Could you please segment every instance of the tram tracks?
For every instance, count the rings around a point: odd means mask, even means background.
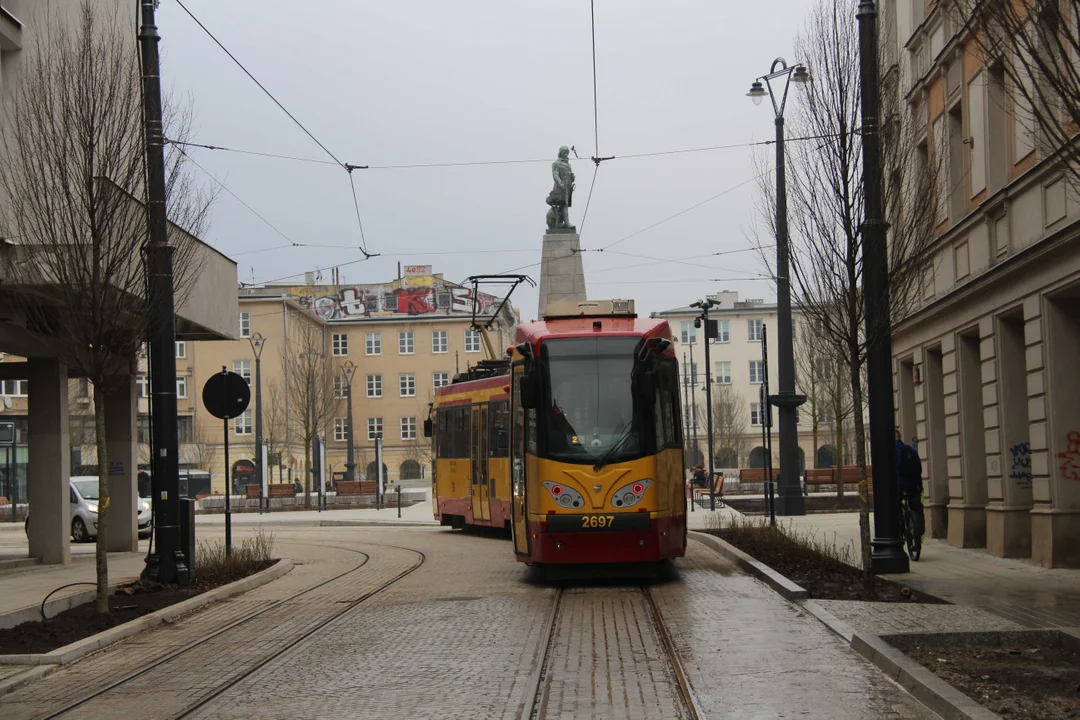
[[[601,606],[612,601],[612,588],[590,588],[573,591],[574,598],[568,603],[568,589],[556,588],[550,611],[542,631],[519,720],[543,720],[572,712],[560,703],[565,695],[587,694],[586,704],[595,709],[606,702],[612,704],[612,710],[617,716],[620,703],[624,704],[628,714],[640,714],[641,708],[633,707],[635,702],[665,694],[672,716],[695,720],[704,720],[705,716],[697,700],[674,642],[665,624],[659,605],[648,585],[614,589],[625,596],[618,599],[622,607],[633,604],[639,612],[629,613],[640,619],[637,627],[615,627]],[[605,643],[607,648],[593,648],[593,653],[604,652],[621,655],[628,665],[622,677],[597,677],[594,670],[586,665],[569,674],[557,667],[561,646],[573,644],[579,647],[584,638]],[[658,685],[637,687],[635,692],[625,686],[626,680],[635,678],[648,685],[650,679]],[[656,650],[662,655],[666,666],[659,670],[649,659],[656,659]],[[627,589],[633,592],[631,597],[625,597]],[[597,624],[587,624],[591,618]]]
[[[151,672],[161,669],[192,651],[244,625],[297,601],[312,593],[345,579],[364,568],[372,558],[368,553],[351,548],[310,543],[300,543],[306,545],[332,548],[355,553],[364,558],[359,564],[225,625],[192,641],[120,678],[94,690],[59,708],[38,716],[34,720],[51,720],[62,717],[92,702],[128,685]],[[351,600],[334,602],[341,606],[293,639],[285,646],[266,653],[256,661],[248,663],[246,668],[210,690],[196,701],[170,716],[172,720],[187,718],[242,682],[267,664],[279,660],[374,596],[378,595],[417,570],[426,562],[426,556],[422,551],[400,546],[365,543],[379,547],[405,551],[417,555],[414,563],[372,589]]]

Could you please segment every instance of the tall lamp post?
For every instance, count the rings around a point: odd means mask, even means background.
[[[692,303],[691,307],[699,308],[702,312],[695,320],[695,328],[704,325],[704,334],[706,389],[706,410],[708,463],[709,471],[708,476],[710,500],[710,510],[715,510],[715,493],[714,460],[711,391],[711,378],[710,341],[716,337],[717,333],[716,322],[709,320],[708,314],[710,309],[718,303],[713,298],[707,298],[702,301]]]
[[[799,455],[796,412],[799,406],[805,402],[805,397],[795,393],[794,361],[789,264],[789,243],[787,217],[786,178],[783,115],[791,82],[801,84],[811,81],[806,66],[800,64],[789,67],[783,58],[776,58],[770,68],[770,72],[754,81],[747,95],[758,106],[767,95],[771,100],[775,115],[776,147],[776,217],[777,261],[776,274],[778,317],[778,344],[779,392],[768,399],[779,409],[780,477],[778,486],[776,512],[780,516],[804,515],[806,511],[798,474]],[[783,80],[783,90],[778,99],[771,82]]]
[[[346,480],[350,482],[355,481],[354,431],[353,422],[352,384],[355,371],[355,364],[351,361],[346,361],[342,366],[346,381],[347,423],[347,460],[345,465],[346,471]]]
[[[867,347],[867,399],[869,414],[871,462],[874,472],[874,533],[871,569],[877,574],[909,572],[908,558],[904,553],[900,530],[900,512],[896,473],[897,469],[893,431],[894,413],[893,400],[891,330],[888,266],[886,243],[887,223],[883,220],[882,173],[880,160],[877,10],[874,0],[862,0],[857,11],[859,28],[862,142],[863,156],[864,216],[862,232],[863,274]]]
[[[269,511],[269,497],[264,497],[267,483],[266,474],[267,470],[263,458],[263,432],[261,382],[261,355],[265,345],[265,339],[258,331],[248,337],[255,359],[255,448],[256,464],[260,486],[260,514],[263,510],[263,504]]]

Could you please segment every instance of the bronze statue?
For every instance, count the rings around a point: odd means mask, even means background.
[[[568,208],[572,206],[572,199],[575,177],[571,169],[568,158],[570,150],[566,145],[559,148],[558,159],[552,163],[553,188],[547,197],[546,201],[550,208],[547,214],[547,223],[548,229],[571,228],[568,221]]]

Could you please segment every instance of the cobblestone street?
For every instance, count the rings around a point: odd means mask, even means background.
[[[674,660],[666,650],[649,596],[637,584],[572,584],[559,593],[513,559],[507,540],[432,528],[276,528],[276,548],[298,565],[282,579],[86,657],[0,699],[0,717],[13,720],[54,717],[117,720],[167,718],[519,718],[532,710],[534,718],[689,718],[692,703],[703,717],[921,718],[914,702],[813,618],[695,542],[673,571],[651,586],[652,597],[676,651]],[[688,686],[680,689],[675,663],[681,663]]]

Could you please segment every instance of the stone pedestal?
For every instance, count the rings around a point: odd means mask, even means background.
[[[65,564],[71,562],[70,543],[71,518],[69,481],[70,469],[68,401],[68,373],[65,365],[54,359],[36,358],[28,362],[29,400],[29,426],[27,491],[30,510],[29,557],[40,557],[43,564]]]
[[[1040,566],[1050,568],[1080,568],[1080,511],[1037,508],[1031,511],[1032,549],[1031,559]]]
[[[986,548],[986,531],[987,515],[985,505],[967,505],[951,504],[948,508],[948,517],[947,540],[948,544],[963,548]]]
[[[573,227],[561,229],[549,229],[544,236],[542,248],[542,261],[540,273],[538,319],[544,318],[548,304],[555,301],[565,301],[580,302],[587,300],[579,236]]]
[[[925,503],[924,508],[925,527],[927,531],[927,535],[932,538],[943,539],[947,538],[948,520],[948,506],[944,503]]]
[[[991,503],[987,508],[987,549],[989,553],[999,557],[1014,558],[1026,558],[1031,556],[1031,516],[1029,507],[1011,507]]]

